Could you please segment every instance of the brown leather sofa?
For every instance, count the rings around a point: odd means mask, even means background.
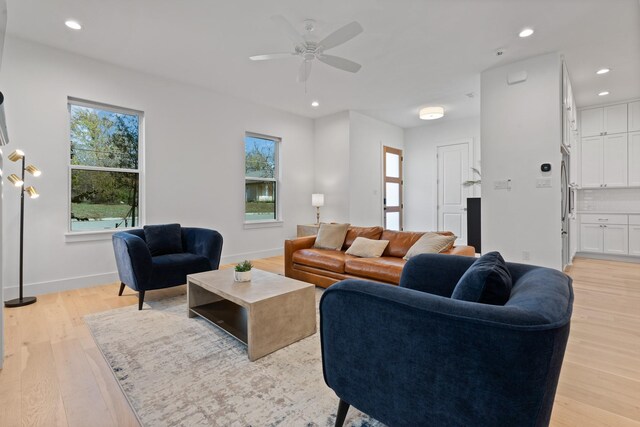
[[[316,236],[309,236],[285,241],[285,276],[311,283],[325,288],[339,281],[350,278],[370,280],[397,285],[406,262],[403,258],[411,247],[424,233],[385,230],[381,227],[357,227],[351,226],[348,231],[341,251],[313,248]],[[378,258],[361,258],[345,254],[357,236],[378,240],[390,240],[382,256]],[[457,255],[475,256],[475,249],[470,246],[454,246],[449,250],[441,253]],[[452,232],[437,232],[444,235],[452,235]]]

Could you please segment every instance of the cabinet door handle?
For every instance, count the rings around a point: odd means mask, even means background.
[[[608,221],[608,218],[598,218],[599,221]]]

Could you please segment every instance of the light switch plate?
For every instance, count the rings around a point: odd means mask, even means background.
[[[536,181],[536,188],[550,188],[552,187],[552,183],[551,179],[547,178],[538,178]]]

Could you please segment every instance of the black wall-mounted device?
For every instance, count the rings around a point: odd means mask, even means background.
[[[551,164],[549,163],[543,163],[541,166],[541,171],[543,172],[547,172],[551,171]]]

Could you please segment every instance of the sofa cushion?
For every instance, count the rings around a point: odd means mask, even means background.
[[[145,225],[143,228],[146,243],[152,256],[168,254],[183,253],[181,228],[180,224],[164,224],[162,225]]]
[[[177,254],[169,254],[157,256],[152,258],[152,270],[151,279],[149,283],[148,289],[157,289],[180,284],[186,283],[186,275],[212,270],[210,260],[203,256],[187,253],[179,253]]]
[[[363,237],[369,239],[375,240],[379,240],[381,235],[383,231],[383,228],[379,226],[367,227],[362,227],[350,226],[347,232],[343,246],[341,250],[347,250],[353,243],[357,237]]]
[[[326,224],[324,223],[320,225],[316,239],[313,248],[324,249],[340,250],[344,243],[349,224]]]
[[[353,275],[391,283],[398,284],[401,276],[402,270],[406,262],[404,259],[395,257],[382,257],[378,258],[352,258],[345,260],[345,272]]]
[[[357,237],[353,243],[346,252],[346,254],[351,255],[358,257],[369,258],[375,258],[380,257],[385,249],[389,242],[385,240],[377,240],[369,239],[362,237]]]
[[[345,260],[353,257],[340,251],[323,249],[314,249],[302,249],[293,253],[292,259],[294,264],[300,264],[323,269],[339,273],[345,273]]]
[[[439,253],[450,250],[452,248],[457,237],[455,235],[447,236],[438,233],[428,232],[422,235],[415,244],[413,244],[404,257],[405,261],[416,255],[426,253]]]
[[[465,301],[497,305],[504,305],[509,299],[512,286],[512,278],[504,260],[499,252],[489,252],[476,260],[467,270],[459,280],[454,289],[451,298]]]
[[[380,238],[382,240],[389,240],[389,244],[382,255],[385,257],[394,257],[403,258],[411,247],[417,242],[424,233],[422,232],[412,232],[400,231],[384,230]]]

